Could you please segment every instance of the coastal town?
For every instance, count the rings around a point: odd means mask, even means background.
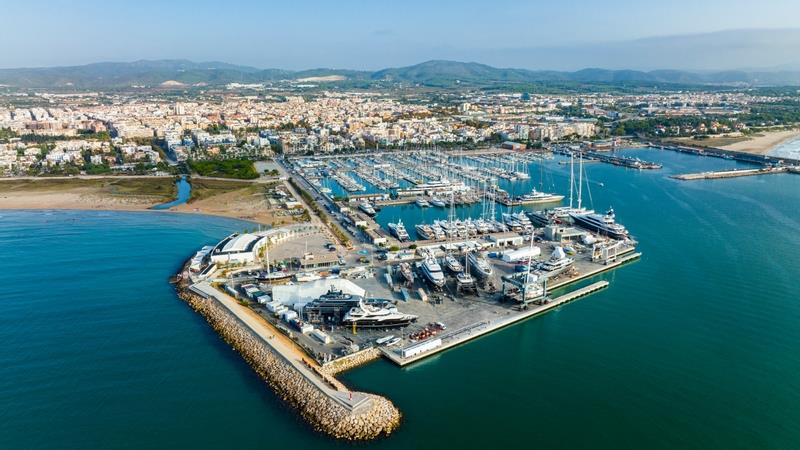
[[[0,38],[0,241],[4,263],[0,275],[0,450],[168,449],[415,450],[715,450],[800,449],[800,304],[797,300],[800,250],[800,1],[422,1],[43,1],[4,1]]]
[[[0,99],[0,207],[148,210],[228,216],[252,225],[196,250],[172,279],[182,300],[203,316],[273,389],[319,431],[342,440],[367,440],[392,433],[400,424],[402,412],[385,396],[350,390],[335,375],[382,358],[401,368],[588,296],[612,285],[606,275],[642,258],[635,232],[624,225],[625,212],[594,204],[591,191],[604,184],[590,181],[585,166],[599,163],[619,170],[660,171],[663,166],[646,155],[661,151],[732,160],[752,168],[671,176],[682,181],[800,172],[799,160],[770,150],[799,136],[794,115],[778,113],[791,96],[742,91],[542,94],[515,92],[329,89],[289,82],[278,87],[259,84],[229,84],[183,96],[170,94],[173,85],[135,92],[6,92]]]
[[[606,94],[554,95],[519,93],[488,94],[480,91],[438,93],[435,101],[425,100],[423,95],[404,92],[367,92],[314,89],[307,92],[290,85],[279,91],[231,86],[221,90],[211,90],[188,100],[166,101],[162,92],[104,94],[99,92],[70,94],[8,92],[0,95],[0,169],[5,175],[139,173],[165,172],[176,163],[214,159],[266,159],[275,154],[332,154],[378,148],[416,149],[425,147],[472,148],[496,145],[539,147],[558,141],[610,140],[623,136],[644,135],[690,145],[745,148],[748,141],[756,152],[766,151],[756,141],[760,134],[780,133],[784,139],[792,137],[793,118],[759,112],[788,100],[785,96],[756,95],[743,92],[681,92],[632,95]]]

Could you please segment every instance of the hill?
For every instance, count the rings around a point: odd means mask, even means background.
[[[698,72],[673,70],[636,71],[592,68],[571,72],[492,67],[482,63],[433,60],[406,67],[388,68],[372,72],[352,70],[318,69],[295,71],[276,69],[262,69],[219,62],[195,62],[184,60],[142,60],[133,62],[107,62],[77,66],[40,68],[0,69],[0,84],[24,88],[67,88],[92,89],[121,88],[135,86],[158,86],[168,88],[181,88],[194,85],[219,85],[233,82],[254,83],[284,80],[323,83],[343,83],[356,81],[383,84],[403,83],[440,87],[450,87],[461,84],[481,87],[500,84],[552,83],[659,84],[694,85],[731,85],[754,86],[800,85],[800,70]]]

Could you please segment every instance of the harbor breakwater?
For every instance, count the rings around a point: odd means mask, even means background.
[[[325,373],[332,376],[371,362],[381,357],[381,353],[379,349],[375,347],[370,347],[355,353],[339,358],[322,366],[322,371]]]
[[[274,391],[286,402],[296,408],[314,429],[338,439],[357,441],[369,440],[388,435],[400,425],[401,413],[388,399],[374,394],[358,393],[370,399],[364,406],[352,410],[334,399],[316,386],[282,357],[226,308],[213,298],[206,298],[179,288],[178,294],[190,307],[203,316],[225,341],[230,344]]]

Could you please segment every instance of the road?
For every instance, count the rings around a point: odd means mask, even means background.
[[[335,242],[339,241],[330,230],[329,226],[336,226],[337,220],[330,212],[335,206],[324,197],[316,194],[316,190],[306,182],[302,176],[293,176],[285,165],[284,159],[276,159],[278,170],[283,178],[290,178],[313,197],[315,197],[318,204],[322,205],[322,213],[326,215],[327,225],[322,221],[293,185],[286,180],[284,184],[297,201],[301,203],[309,213],[312,222],[321,225],[328,235],[331,240]],[[339,227],[350,239],[354,243],[358,242],[358,239],[342,227]]]
[[[271,348],[282,357],[305,378],[333,400],[351,410],[363,407],[370,403],[370,399],[362,393],[348,391],[342,383],[330,376],[325,376],[327,383],[322,379],[323,375],[313,372],[307,365],[320,369],[319,365],[313,360],[309,358],[292,342],[284,335],[250,309],[240,304],[233,298],[219,291],[206,282],[201,282],[192,286],[207,296],[212,297],[228,310],[267,344]],[[332,383],[336,388],[331,387]]]

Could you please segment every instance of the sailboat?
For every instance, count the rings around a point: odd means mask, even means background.
[[[594,214],[593,210],[586,209],[582,205],[583,164],[581,154],[579,154],[579,174],[577,186],[577,207],[574,206],[574,190],[575,185],[574,172],[574,153],[570,153],[570,183],[569,206],[563,207],[558,207],[547,210],[529,212],[528,216],[535,225],[544,226],[554,222],[572,221],[571,214]]]
[[[469,270],[469,265],[468,258],[469,250],[467,250],[465,254],[464,270],[456,274],[456,278],[458,283],[461,287],[468,287],[473,286],[475,282],[474,278],[470,275]]]
[[[460,273],[463,269],[459,261],[451,254],[453,245],[452,239],[453,235],[451,233],[447,248],[446,254],[444,258],[444,266],[454,273]],[[450,209],[448,219],[448,223],[451,227],[456,224],[455,217],[454,201],[453,203],[454,194],[451,193]],[[460,235],[458,231],[455,233]]]

